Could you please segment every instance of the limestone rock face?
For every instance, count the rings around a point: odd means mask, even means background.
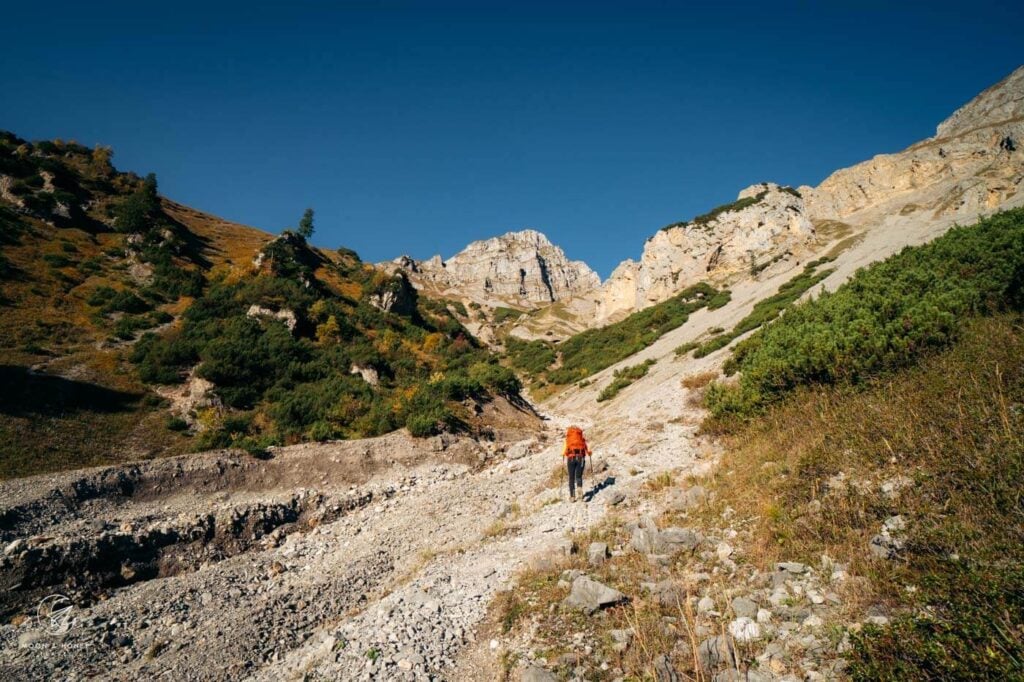
[[[405,273],[400,270],[395,270],[390,279],[380,284],[378,288],[368,294],[368,300],[371,305],[383,311],[405,316],[411,315],[415,311],[416,303],[416,292]]]
[[[938,125],[936,135],[895,154],[882,154],[852,167],[835,172],[815,188],[800,188],[807,199],[807,212],[815,218],[844,220],[862,210],[884,206],[903,215],[920,211],[932,218],[954,217],[970,220],[982,212],[994,211],[1019,192],[1024,178],[1024,67],[1020,67],[1005,79],[983,92]]]
[[[428,286],[447,296],[458,296],[483,303],[512,302],[532,307],[553,302],[593,289],[600,284],[600,278],[584,262],[568,260],[562,249],[554,245],[540,232],[528,229],[472,243],[445,262],[438,256],[420,262],[406,256],[392,262],[406,271],[416,286]]]
[[[274,310],[254,304],[247,309],[247,317],[256,318],[267,318],[279,320],[287,327],[290,332],[294,332],[296,326],[298,321],[295,312],[289,309]]]
[[[703,280],[721,279],[737,273],[749,271],[759,263],[766,263],[799,249],[814,237],[814,228],[806,213],[803,198],[796,191],[771,183],[762,183],[743,189],[732,209],[722,211],[713,217],[673,225],[658,232],[647,241],[640,262],[628,260],[620,264],[596,294],[597,319],[603,320],[641,309],[659,302],[688,286]]]

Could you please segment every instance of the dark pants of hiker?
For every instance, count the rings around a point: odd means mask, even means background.
[[[578,487],[582,496],[583,492],[583,475],[585,463],[585,457],[567,457],[567,464],[569,484],[569,489],[570,497],[574,497],[576,488]]]

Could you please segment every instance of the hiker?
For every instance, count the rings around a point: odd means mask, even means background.
[[[579,488],[580,499],[583,499],[583,474],[586,458],[591,453],[580,427],[574,425],[569,427],[566,434],[563,456],[566,460],[570,500],[576,502],[576,488]]]

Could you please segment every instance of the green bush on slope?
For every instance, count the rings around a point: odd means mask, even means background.
[[[469,398],[485,399],[490,395],[516,395],[521,387],[512,370],[496,364],[498,359],[472,339],[444,306],[422,304],[409,315],[387,314],[368,304],[336,296],[320,283],[307,287],[302,282],[312,274],[285,267],[235,281],[214,281],[183,315],[181,328],[163,336],[146,335],[136,344],[132,357],[144,382],[179,383],[190,367],[198,365],[198,375],[213,382],[224,405],[252,416],[235,424],[236,431],[226,432],[226,425],[205,436],[201,446],[246,445],[378,435],[406,425],[417,436],[460,427],[461,402]],[[246,315],[251,305],[294,312],[297,323],[293,331],[273,317]],[[375,387],[350,372],[353,365],[375,369],[380,380]],[[365,291],[375,285],[376,275],[370,270],[348,272]]]
[[[704,307],[712,309],[724,306],[729,300],[729,291],[720,291],[705,283],[699,283],[684,290],[668,300],[635,313],[617,323],[586,331],[570,338],[558,346],[562,361],[561,367],[548,373],[548,380],[555,384],[567,384],[576,382],[612,365],[649,346],[668,332],[684,324],[692,313]]]
[[[719,334],[696,346],[694,357],[700,358],[728,345],[736,338],[776,318],[786,308],[812,287],[832,273],[832,268],[818,272],[817,268],[830,260],[825,257],[806,264],[803,272],[780,286],[776,294],[755,304],[751,313],[738,322],[733,329],[728,332]],[[679,355],[685,354],[684,345],[676,350]]]
[[[600,393],[597,398],[597,402],[602,402],[610,400],[616,396],[624,389],[643,377],[648,373],[650,367],[657,362],[651,358],[642,363],[630,366],[617,370],[613,374],[613,381],[606,386]]]
[[[949,344],[958,335],[965,318],[1006,308],[1020,309],[1024,300],[1024,208],[994,215],[971,227],[956,228],[927,245],[906,248],[897,255],[862,270],[834,293],[823,293],[818,299],[791,307],[785,315],[739,344],[725,370],[742,373],[737,387],[714,386],[707,394],[708,404],[714,415],[749,415],[803,383],[855,382],[883,371],[911,363],[919,353]]]

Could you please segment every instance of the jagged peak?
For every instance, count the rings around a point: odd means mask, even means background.
[[[525,228],[520,230],[510,231],[498,236],[471,242],[462,252],[472,251],[492,248],[496,246],[503,246],[511,244],[520,244],[537,248],[553,247],[558,249],[543,232],[530,228]]]

